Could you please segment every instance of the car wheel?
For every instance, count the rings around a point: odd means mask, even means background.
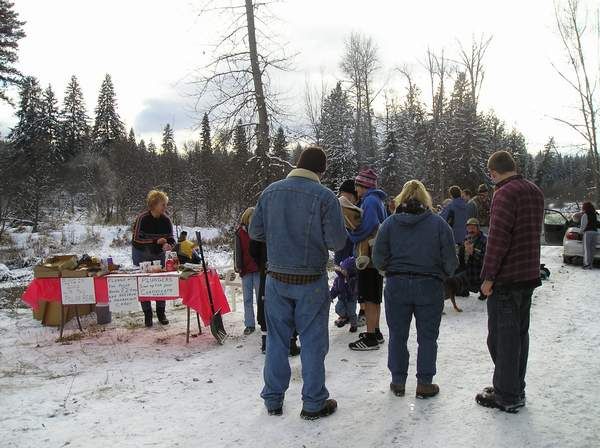
[[[563,259],[564,264],[568,264],[566,265],[572,264],[572,260],[571,257],[569,257],[565,255],[564,254]]]

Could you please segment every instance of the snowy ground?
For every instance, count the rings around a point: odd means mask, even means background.
[[[346,348],[352,337],[345,329],[330,328],[330,352],[327,359],[327,380],[331,395],[339,401],[339,410],[333,417],[314,422],[300,420],[300,359],[292,359],[292,380],[282,417],[268,417],[259,398],[263,357],[259,351],[260,334],[242,337],[242,307],[224,318],[230,337],[224,346],[218,346],[207,331],[185,346],[185,310],[168,309],[172,325],[147,329],[139,327],[141,316],[119,318],[105,328],[94,327],[92,316],[87,319],[85,337],[65,344],[56,343],[57,329],[40,327],[27,310],[0,311],[0,445],[10,447],[170,446],[364,447],[591,447],[600,445],[600,417],[598,383],[600,376],[600,310],[597,286],[600,273],[561,264],[561,247],[543,247],[543,260],[552,271],[552,278],[536,291],[532,312],[531,345],[528,378],[528,406],[516,416],[477,407],[473,395],[491,382],[492,366],[486,350],[486,305],[474,297],[458,300],[464,312],[458,315],[447,303],[440,333],[437,382],[442,386],[440,396],[429,400],[414,399],[416,345],[414,327],[410,338],[412,361],[407,397],[397,398],[388,393],[389,375],[386,367],[387,345],[377,352],[355,353]]]

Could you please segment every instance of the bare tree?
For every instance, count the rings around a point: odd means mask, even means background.
[[[470,49],[468,50],[459,42],[460,61],[464,67],[468,77],[471,90],[471,97],[473,101],[475,111],[476,111],[482,84],[485,76],[483,61],[485,54],[491,42],[493,36],[486,37],[482,34],[478,40],[473,38]]]
[[[323,73],[321,73],[321,79],[320,86],[316,87],[312,84],[311,80],[307,77],[305,80],[305,87],[304,98],[305,114],[314,140],[317,145],[321,144],[321,138],[320,125],[323,103],[327,95],[328,88],[324,78]]]
[[[239,119],[251,130],[256,132],[257,154],[267,154],[269,147],[269,123],[283,113],[278,104],[278,97],[274,90],[271,75],[272,70],[289,70],[290,58],[286,54],[282,45],[276,43],[272,36],[261,30],[257,23],[267,29],[269,21],[273,19],[268,10],[269,2],[258,2],[254,0],[240,0],[239,4],[221,0],[208,0],[202,9],[201,14],[215,13],[228,16],[229,26],[215,45],[213,58],[200,72],[199,77],[192,82],[198,88],[194,93],[196,99],[196,111],[203,115],[206,111],[210,115],[214,124],[227,129],[233,129]],[[259,10],[263,13],[264,18],[257,14]]]
[[[567,0],[563,2],[555,2],[555,15],[557,28],[570,68],[570,73],[561,70],[552,64],[560,76],[572,89],[577,99],[579,119],[575,121],[562,118],[554,118],[558,121],[568,126],[580,135],[586,142],[591,168],[596,199],[600,201],[600,158],[598,153],[596,111],[596,89],[600,75],[600,70],[597,64],[598,47],[592,53],[596,55],[595,68],[590,68],[590,56],[587,52],[588,26],[588,10],[581,11],[579,0]],[[598,20],[598,9],[595,9],[595,33],[591,38],[598,45],[600,30],[600,24]]]

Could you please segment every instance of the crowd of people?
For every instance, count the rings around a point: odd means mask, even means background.
[[[283,179],[271,184],[262,193],[256,205],[244,211],[235,235],[235,267],[243,283],[245,336],[255,332],[257,322],[262,333],[262,350],[265,354],[263,399],[269,415],[281,415],[291,373],[288,357],[300,354],[303,380],[301,417],[310,420],[332,415],[338,407],[326,388],[324,363],[329,347],[329,312],[332,301],[337,298],[335,325],[355,333],[364,328],[348,346],[353,352],[379,350],[385,342],[380,327],[382,301],[389,333],[388,360],[391,393],[404,396],[409,362],[407,343],[412,319],[416,321],[418,347],[416,397],[425,398],[436,396],[441,388],[433,381],[436,373],[437,341],[448,284],[454,285],[457,295],[479,294],[479,299],[488,301],[488,350],[495,366],[492,386],[484,388],[476,397],[477,404],[515,413],[525,405],[525,377],[528,349],[529,314],[533,290],[540,285],[540,242],[544,205],[541,189],[518,174],[512,156],[504,150],[493,154],[488,161],[488,174],[495,188],[480,185],[474,197],[469,190],[453,186],[449,190],[450,198],[440,207],[434,207],[430,193],[418,179],[407,182],[397,196],[389,196],[377,187],[377,174],[367,167],[342,183],[337,195],[319,182],[328,167],[324,150],[313,145],[302,152],[296,167]],[[134,227],[133,250],[134,263],[141,262],[173,247],[172,226],[163,211],[168,199],[164,193],[152,192],[148,197],[148,210],[139,216]],[[328,272],[329,252],[334,251],[334,281],[329,285]],[[594,214],[586,223],[586,232],[596,231],[598,223]],[[157,302],[158,321],[165,324],[164,305]],[[152,310],[145,304],[146,325],[152,325]],[[188,252],[194,248],[188,243],[182,246]]]

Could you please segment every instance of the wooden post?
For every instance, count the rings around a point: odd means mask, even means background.
[[[186,344],[189,343],[190,329],[190,308],[191,307],[187,306],[187,320],[186,339]]]
[[[61,317],[60,330],[60,334],[59,339],[61,339],[63,338],[64,322],[64,306],[61,301]]]
[[[198,334],[201,335],[202,333],[202,329],[200,319],[200,317],[198,313],[196,313],[198,326],[199,331]]]

